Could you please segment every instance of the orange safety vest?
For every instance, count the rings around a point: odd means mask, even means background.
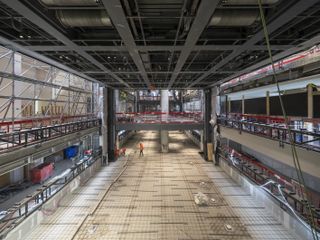
[[[143,144],[141,142],[139,145],[140,150],[143,150],[144,148]]]

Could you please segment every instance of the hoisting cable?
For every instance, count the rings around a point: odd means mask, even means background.
[[[309,195],[307,191],[304,178],[302,172],[301,167],[295,145],[293,135],[291,130],[290,123],[287,116],[284,105],[278,80],[276,74],[273,58],[270,45],[269,34],[267,28],[265,17],[262,6],[261,0],[258,0],[260,15],[261,21],[263,26],[263,30],[266,43],[269,57],[272,68],[273,78],[276,84],[277,88],[278,95],[281,108],[285,124],[288,131],[289,139],[293,160],[294,165],[298,179],[300,190],[302,194],[302,198],[306,203],[307,208],[309,212],[308,220],[310,225],[312,235],[314,240],[319,240],[313,213],[309,199],[308,200]],[[302,187],[304,185],[306,194],[306,198],[305,200],[304,191]]]

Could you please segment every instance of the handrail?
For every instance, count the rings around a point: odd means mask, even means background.
[[[71,122],[50,126],[20,130],[16,132],[4,133],[0,133],[0,152],[4,150],[10,149],[19,146],[25,147],[33,144],[55,138],[61,136],[73,133],[79,131],[98,126],[100,125],[100,119],[90,119],[83,121]]]
[[[69,115],[71,116],[66,115],[64,116],[58,115],[47,117],[39,117],[22,119],[11,121],[4,121],[0,122],[0,127],[6,127],[24,124],[32,124],[37,123],[37,124],[41,123],[42,124],[43,122],[55,120],[60,120],[62,123],[66,121],[66,120],[73,119],[90,118],[94,117],[94,114],[85,114],[81,115]]]
[[[187,124],[202,123],[203,121],[201,112],[168,112],[170,113],[162,112],[134,112],[132,113],[117,113],[117,122],[120,123],[127,123],[142,124],[146,123],[159,124],[157,123],[166,124],[182,124],[180,123]]]
[[[168,112],[154,111],[151,111],[147,112],[117,112],[116,115],[147,115],[163,115],[167,114],[172,115],[191,115],[189,114],[199,115],[203,113],[201,112]]]
[[[223,126],[233,128],[238,130],[241,132],[246,132],[252,134],[279,141],[280,148],[284,146],[284,143],[290,144],[289,134],[288,130],[284,124],[273,124],[253,122],[245,120],[241,120],[223,117],[219,116],[218,119],[218,123]],[[316,141],[320,141],[320,131],[308,131],[305,129],[292,129],[291,132],[293,135],[294,144],[299,147],[305,148],[319,152],[320,152],[320,144],[316,145],[311,143]],[[308,136],[308,140],[304,140],[304,136]]]
[[[292,185],[283,177],[277,174],[270,170],[266,171],[268,168],[261,164],[253,160],[248,157],[243,157],[243,155],[234,150],[230,148],[220,147],[218,155],[223,160],[230,166],[238,170],[242,174],[266,191],[276,200],[281,207],[287,210],[294,210],[294,212],[287,211],[293,215],[298,214],[306,223],[309,218],[305,216],[306,202],[301,199],[300,197],[295,194],[295,190]],[[312,210],[316,219],[317,227],[318,232],[320,229],[320,214],[317,209],[313,208]],[[281,202],[280,198],[283,196],[284,198]]]
[[[87,158],[79,162],[74,166],[57,176],[52,179],[46,184],[44,185],[34,193],[25,199],[20,202],[15,204],[12,208],[8,209],[6,215],[0,219],[0,239],[5,238],[6,234],[23,221],[27,217],[39,209],[49,200],[64,188],[74,179],[78,176],[95,162],[101,158],[101,150],[95,152],[93,156]]]

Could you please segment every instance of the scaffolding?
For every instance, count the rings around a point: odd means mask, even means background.
[[[0,46],[0,142],[1,148],[9,148],[16,145],[18,140],[18,145],[28,143],[28,139],[21,140],[17,139],[22,135],[34,138],[34,134],[28,134],[27,131],[34,132],[43,131],[42,128],[52,129],[59,125],[69,123],[82,122],[89,119],[96,119],[99,111],[99,85],[76,75],[45,63],[10,49]]]

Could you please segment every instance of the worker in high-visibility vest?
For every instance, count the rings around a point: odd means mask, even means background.
[[[144,146],[142,142],[140,142],[139,147],[140,151],[140,155],[138,156],[144,156],[143,149],[144,151]]]

